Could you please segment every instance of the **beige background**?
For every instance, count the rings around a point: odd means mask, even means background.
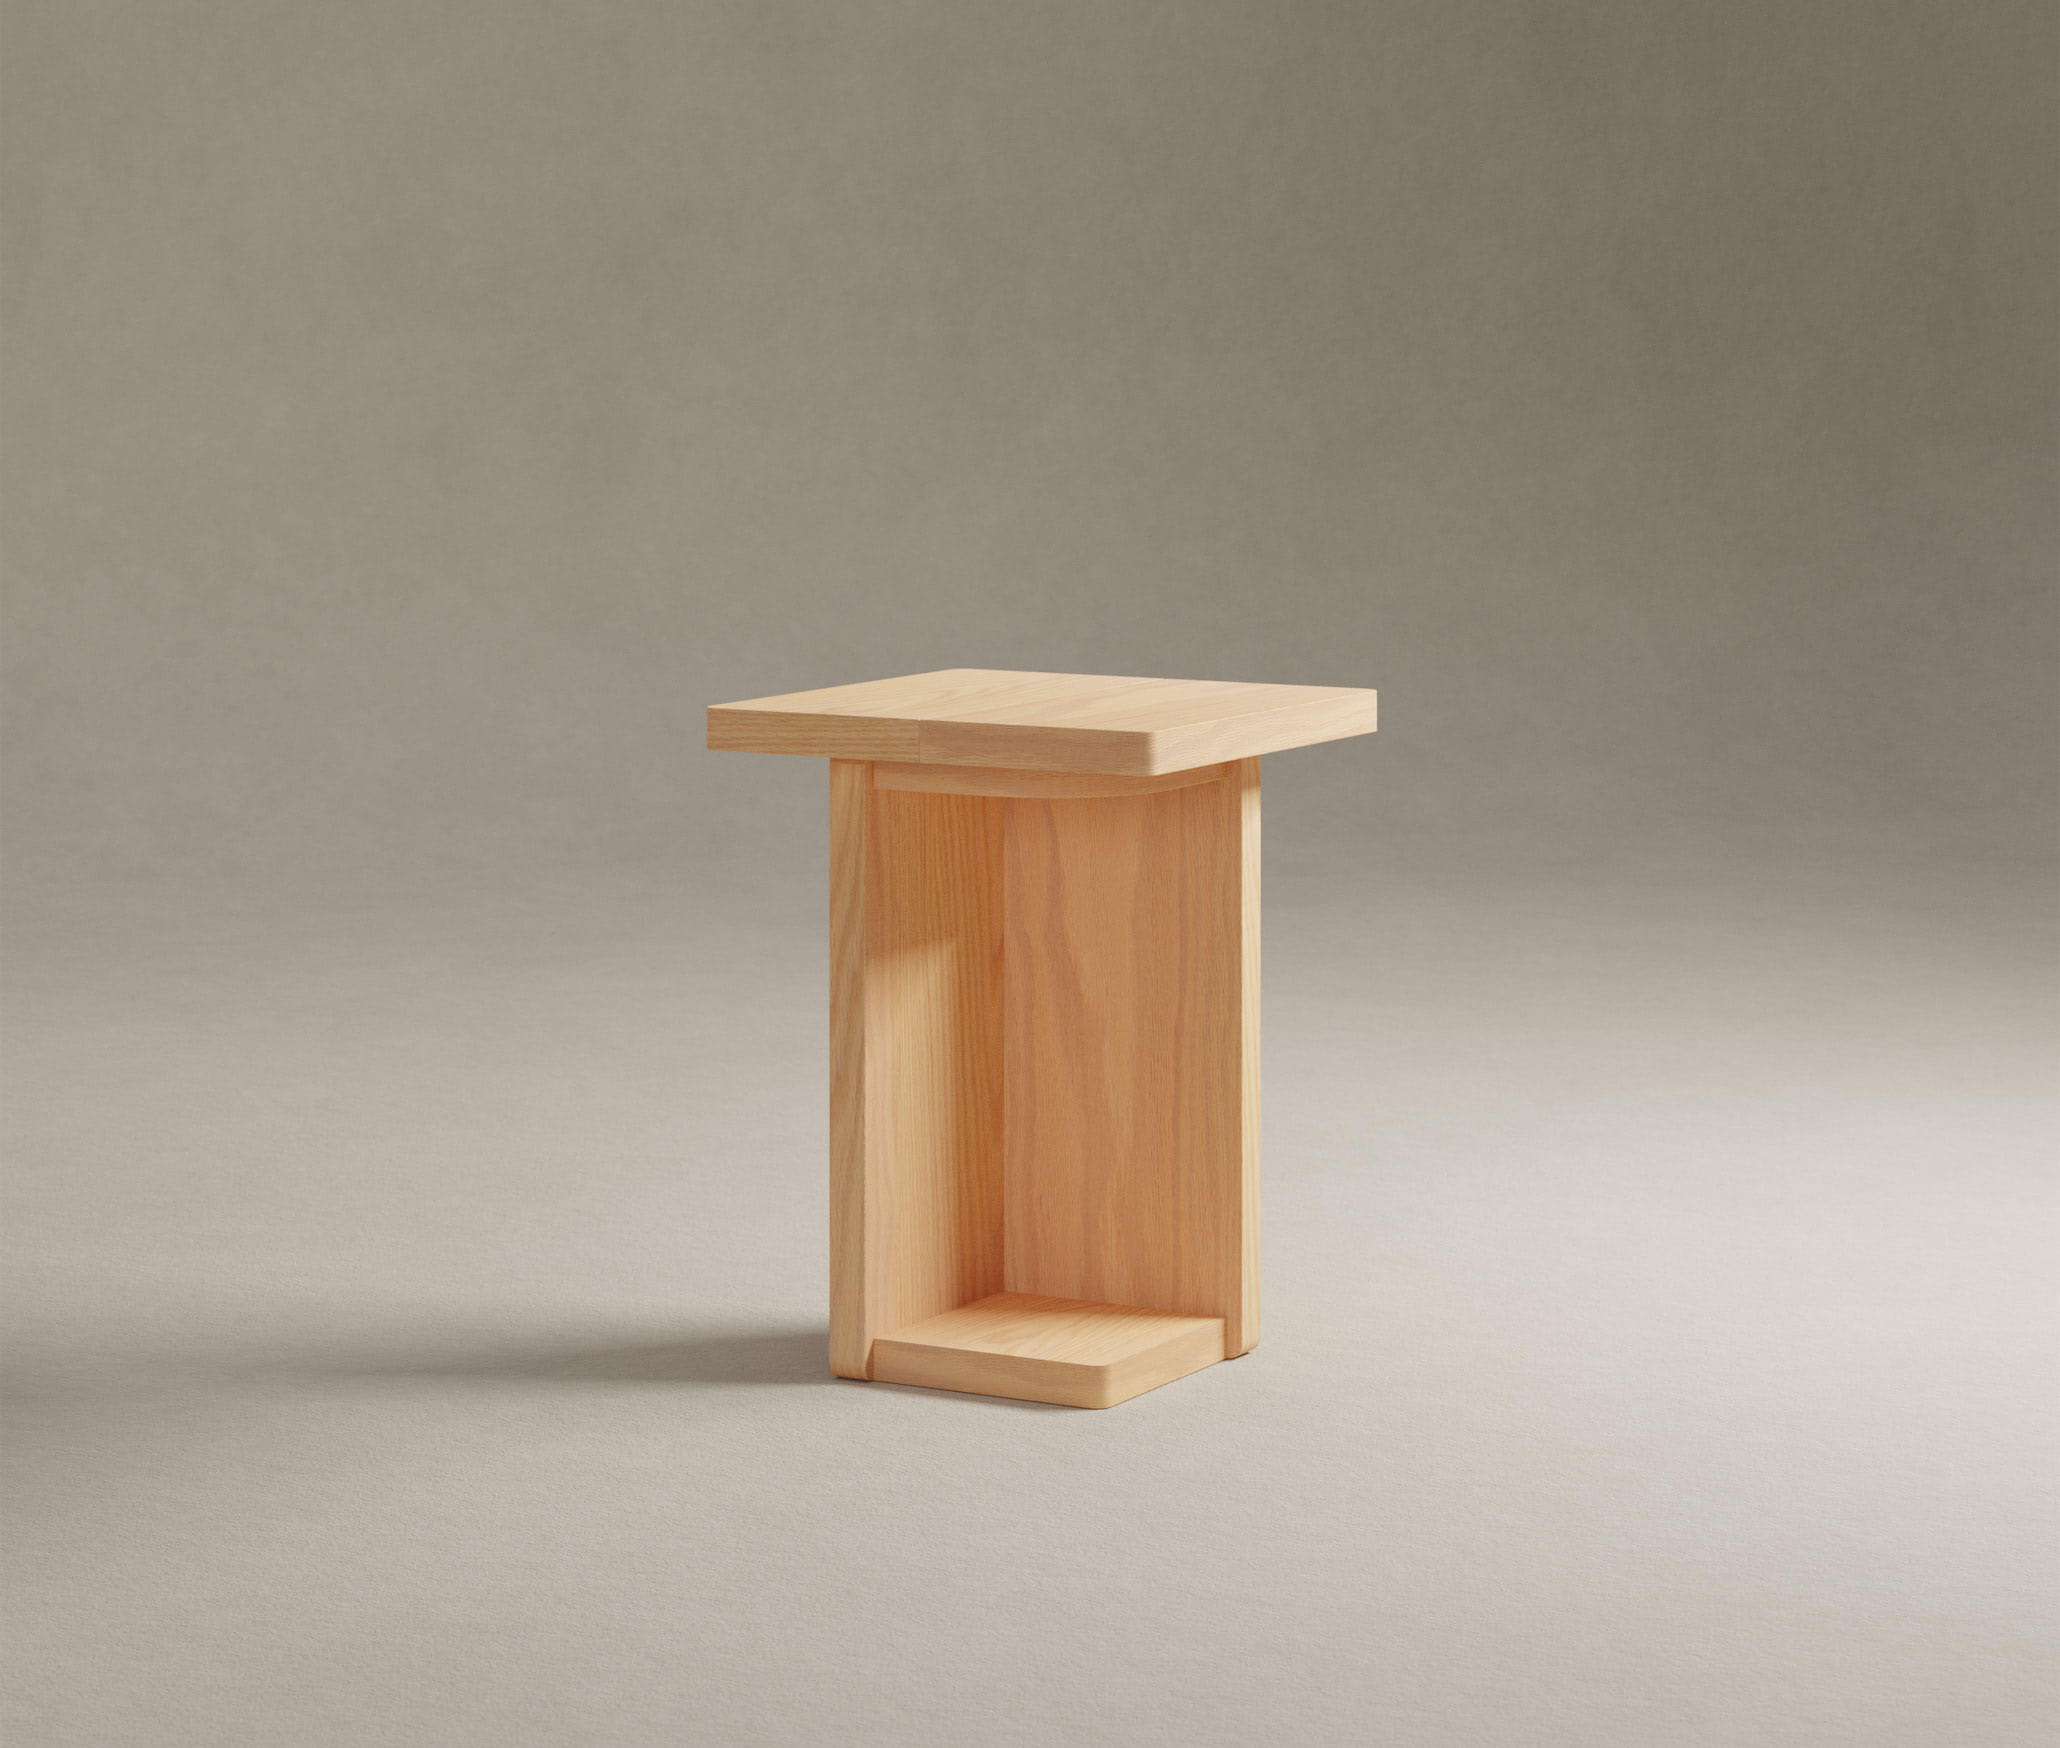
[[[1334,1743],[2017,1748],[2054,1729],[2050,1366],[2055,234],[2051,9],[2010,3],[1515,3],[12,4],[4,51],[11,1735],[25,1743]],[[1267,1340],[1254,1356],[1102,1416],[823,1381],[822,772],[699,750],[705,702],[952,664],[1378,685],[1382,734],[1268,761]]]

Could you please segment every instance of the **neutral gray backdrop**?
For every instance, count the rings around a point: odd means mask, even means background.
[[[10,1741],[31,1744],[1354,1743],[1523,1748],[2031,1748],[2055,1729],[2052,1312],[2055,393],[2054,12],[2005,0],[708,4],[10,4],[4,46]],[[1268,761],[1267,1340],[1252,1357],[1098,1416],[824,1378],[822,769],[701,751],[706,702],[958,664],[1379,686],[1381,735]]]

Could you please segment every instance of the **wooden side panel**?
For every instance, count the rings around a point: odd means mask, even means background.
[[[994,1293],[1001,1281],[1001,862],[1004,804],[990,798],[880,790],[864,762],[832,761],[832,1369],[845,1376],[864,1377],[876,1336]]]
[[[1257,1339],[1257,760],[1236,762],[1211,783],[1118,799],[1008,801],[1005,864],[1005,1288],[1009,1291],[1225,1319],[1225,1352],[1244,1353]]]
[[[1235,797],[1240,862],[1238,944],[1239,957],[1240,1213],[1237,1270],[1238,1313],[1226,1317],[1226,1358],[1234,1358],[1254,1348],[1260,1337],[1260,1127],[1261,857],[1260,758],[1241,759],[1226,770],[1226,782]]]
[[[883,1171],[892,1228],[889,1247],[891,1288],[881,1333],[992,1294],[1000,1289],[1002,1264],[1002,803],[987,798],[884,791],[874,788],[869,805],[866,984],[867,1150]]]
[[[884,1301],[886,1227],[870,1190],[866,1143],[865,958],[866,875],[870,766],[864,761],[830,761],[829,971],[830,975],[830,1360],[833,1372],[844,1377],[866,1378],[877,1305]]]

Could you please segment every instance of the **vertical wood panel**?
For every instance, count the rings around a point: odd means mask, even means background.
[[[890,792],[875,789],[871,796],[867,875],[867,1149],[883,1169],[892,1206],[891,1293],[885,1328],[897,1328],[1001,1290],[1002,953],[1001,908],[1002,803],[981,797]]]
[[[1217,782],[1117,800],[1009,800],[1004,861],[1005,982],[1004,1279],[1006,1290],[1225,1318],[1227,1353],[1244,1353],[1256,1339],[1258,794],[1256,759],[1229,766]]]
[[[1226,1357],[1236,1357],[1255,1348],[1260,1336],[1260,1167],[1261,817],[1260,758],[1253,757],[1237,761],[1225,777],[1236,798],[1239,861],[1238,928],[1239,954],[1240,1215],[1238,1251],[1231,1262],[1236,1278],[1227,1290],[1235,1292],[1239,1310],[1226,1314]]]
[[[867,1376],[874,1337],[998,1291],[1001,1279],[1001,901],[1002,803],[988,798],[882,791],[863,762],[832,761],[832,1366],[843,1376]]]
[[[866,856],[870,769],[865,761],[832,760],[829,765],[830,1172],[830,1362],[836,1375],[865,1379],[874,1331],[872,1309],[881,1302],[885,1260],[878,1240],[884,1233],[878,1201],[871,1194],[866,1147],[865,966]]]

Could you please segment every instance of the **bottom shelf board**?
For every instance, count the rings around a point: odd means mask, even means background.
[[[1106,1408],[1225,1358],[1225,1320],[1004,1292],[940,1314],[874,1340],[869,1373],[874,1380],[1080,1407]]]

